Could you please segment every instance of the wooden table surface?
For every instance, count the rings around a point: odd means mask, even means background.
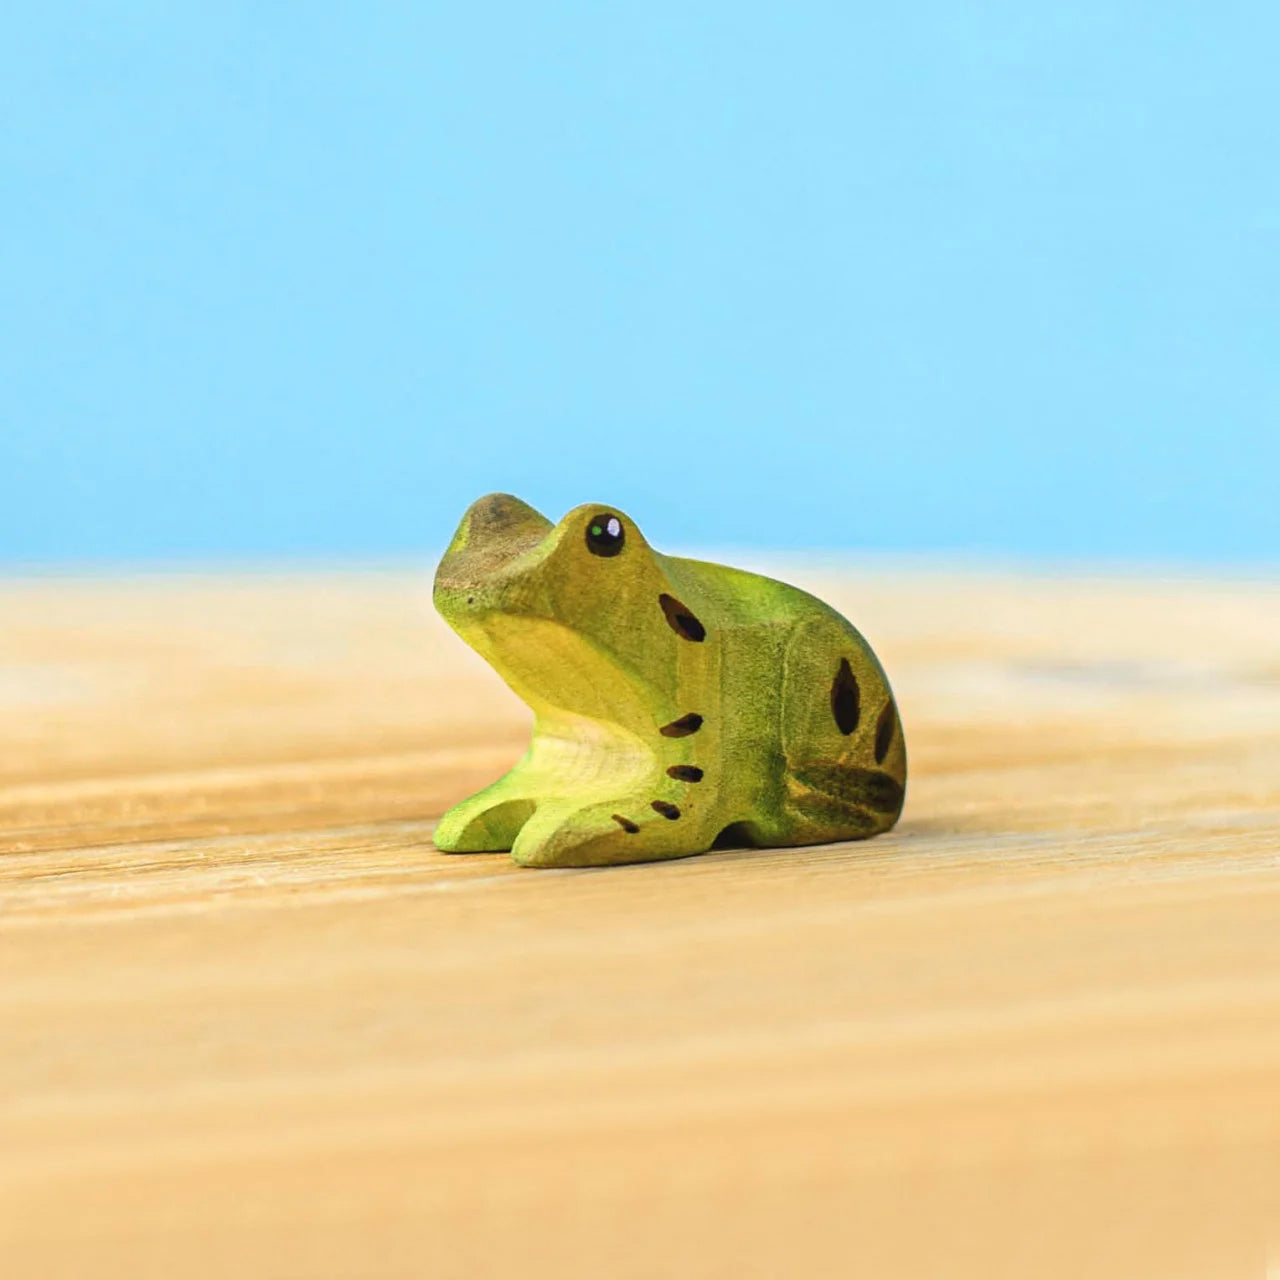
[[[913,771],[900,828],[872,842],[796,850],[724,852],[669,864],[585,871],[528,872],[499,855],[444,856],[430,842],[434,818],[515,760],[528,728],[524,709],[431,613],[428,570],[22,580],[0,584],[0,1277],[385,1277],[1280,1277],[1280,583],[874,566],[789,572],[849,614],[881,653],[901,701]]]

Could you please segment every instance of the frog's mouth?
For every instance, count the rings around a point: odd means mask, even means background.
[[[467,509],[436,572],[433,593],[438,612],[461,633],[474,618],[501,608],[516,579],[538,559],[554,526],[540,513],[511,494],[495,493],[477,500]]]

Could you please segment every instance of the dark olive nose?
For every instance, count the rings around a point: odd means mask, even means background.
[[[509,494],[495,493],[478,499],[465,512],[449,547],[441,561],[436,574],[436,587],[452,589],[484,585],[508,563],[537,544],[554,526],[530,505]]]
[[[552,527],[550,522],[532,507],[513,495],[502,493],[492,493],[476,500],[464,514],[462,524],[466,526],[471,540],[487,539],[493,537],[506,538],[536,531],[538,538]]]

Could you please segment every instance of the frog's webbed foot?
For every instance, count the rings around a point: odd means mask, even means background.
[[[715,833],[708,834],[705,823],[690,818],[677,803],[635,795],[611,801],[591,803],[560,799],[541,805],[520,831],[510,851],[514,862],[531,867],[584,867],[669,859],[705,852]]]
[[[535,802],[520,785],[512,773],[452,807],[441,818],[434,832],[434,842],[438,850],[451,853],[507,851],[511,849],[518,835],[535,811]]]

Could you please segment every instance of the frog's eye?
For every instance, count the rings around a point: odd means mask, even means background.
[[[616,556],[623,548],[625,537],[622,521],[614,513],[602,512],[593,516],[586,527],[586,544],[592,554],[604,557]]]

